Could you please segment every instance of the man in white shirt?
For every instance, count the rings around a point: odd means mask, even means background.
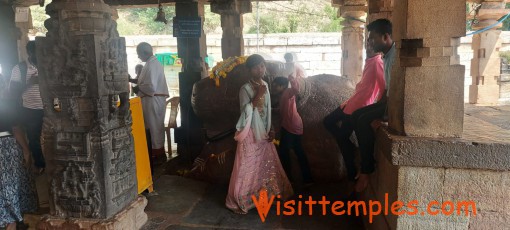
[[[300,64],[295,61],[296,59],[294,54],[292,53],[287,53],[284,56],[285,61],[286,59],[286,66],[290,66],[286,68],[293,68],[294,73],[297,78],[301,78],[303,79],[307,77],[307,75],[304,69]]]
[[[21,95],[22,103],[22,107],[20,113],[24,116],[23,123],[27,136],[31,153],[33,158],[37,173],[43,173],[45,166],[45,161],[42,152],[40,140],[44,113],[42,100],[39,89],[38,76],[35,41],[29,41],[26,46],[28,56],[28,60],[17,65],[13,68],[10,81],[9,88],[13,100],[20,100],[19,96]]]
[[[164,126],[164,121],[166,109],[166,99],[169,95],[163,67],[161,64],[153,54],[153,50],[151,45],[145,42],[141,42],[136,48],[138,56],[145,63],[136,83],[139,91],[138,94],[141,97],[145,127],[147,132],[150,133],[151,148],[151,159],[159,161],[166,160],[166,156],[164,146],[165,137]]]

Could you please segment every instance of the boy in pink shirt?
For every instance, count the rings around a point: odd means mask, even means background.
[[[352,181],[356,181],[357,170],[354,162],[354,158],[355,145],[349,140],[354,128],[351,114],[358,109],[365,107],[374,103],[381,98],[385,88],[384,70],[384,66],[381,54],[373,52],[373,49],[367,45],[367,57],[361,81],[357,84],[353,95],[338,108],[328,115],[327,115],[323,121],[325,128],[334,136],[341,151],[346,166],[348,179]],[[340,128],[336,123],[341,122]]]
[[[308,160],[302,148],[301,139],[303,132],[303,123],[296,106],[296,96],[299,92],[299,82],[292,74],[287,78],[283,77],[276,77],[272,83],[272,93],[277,95],[280,94],[279,110],[281,118],[281,123],[279,153],[280,159],[283,167],[286,172],[288,178],[292,181],[291,175],[290,158],[289,153],[292,148],[297,157],[301,169],[304,185],[310,185],[313,181],[308,163]],[[288,87],[289,81],[291,85],[290,90]]]

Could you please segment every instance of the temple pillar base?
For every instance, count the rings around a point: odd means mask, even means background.
[[[147,214],[144,211],[148,201],[144,196],[139,196],[129,205],[116,215],[109,219],[84,219],[70,218],[66,219],[60,218],[55,218],[47,215],[37,219],[32,216],[28,218],[26,216],[26,223],[30,226],[36,226],[36,229],[41,230],[47,230],[52,229],[56,230],[79,229],[109,230],[114,229],[132,230],[139,229],[147,222],[148,218]]]

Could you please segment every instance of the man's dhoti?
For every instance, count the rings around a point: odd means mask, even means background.
[[[151,137],[151,143],[152,149],[159,149],[164,147],[165,135],[164,125],[164,121],[166,109],[166,96],[155,96],[151,97],[147,96],[141,98],[142,102],[143,113],[145,128],[149,130]]]

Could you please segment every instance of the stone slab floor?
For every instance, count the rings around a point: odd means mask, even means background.
[[[469,104],[465,104],[464,128],[463,136],[462,139],[485,143],[491,143],[510,144],[510,105],[500,106],[477,106]]]
[[[236,214],[225,208],[225,199],[228,189],[227,185],[212,185],[195,180],[177,176],[163,175],[155,181],[155,192],[146,195],[149,202],[145,210],[149,217],[148,223],[141,229],[147,230],[158,229],[239,229],[345,229],[354,230],[363,228],[360,217],[350,216],[335,216],[330,213],[326,216],[322,216],[322,207],[317,205],[313,209],[314,215],[277,216],[275,205],[271,209],[265,223],[262,222],[256,209],[252,209],[247,215]],[[308,189],[296,192],[307,198],[310,194],[314,200],[318,200],[324,195],[329,201],[342,200],[345,196],[345,189],[342,183],[325,185],[316,185]],[[296,200],[305,200],[296,197]]]

